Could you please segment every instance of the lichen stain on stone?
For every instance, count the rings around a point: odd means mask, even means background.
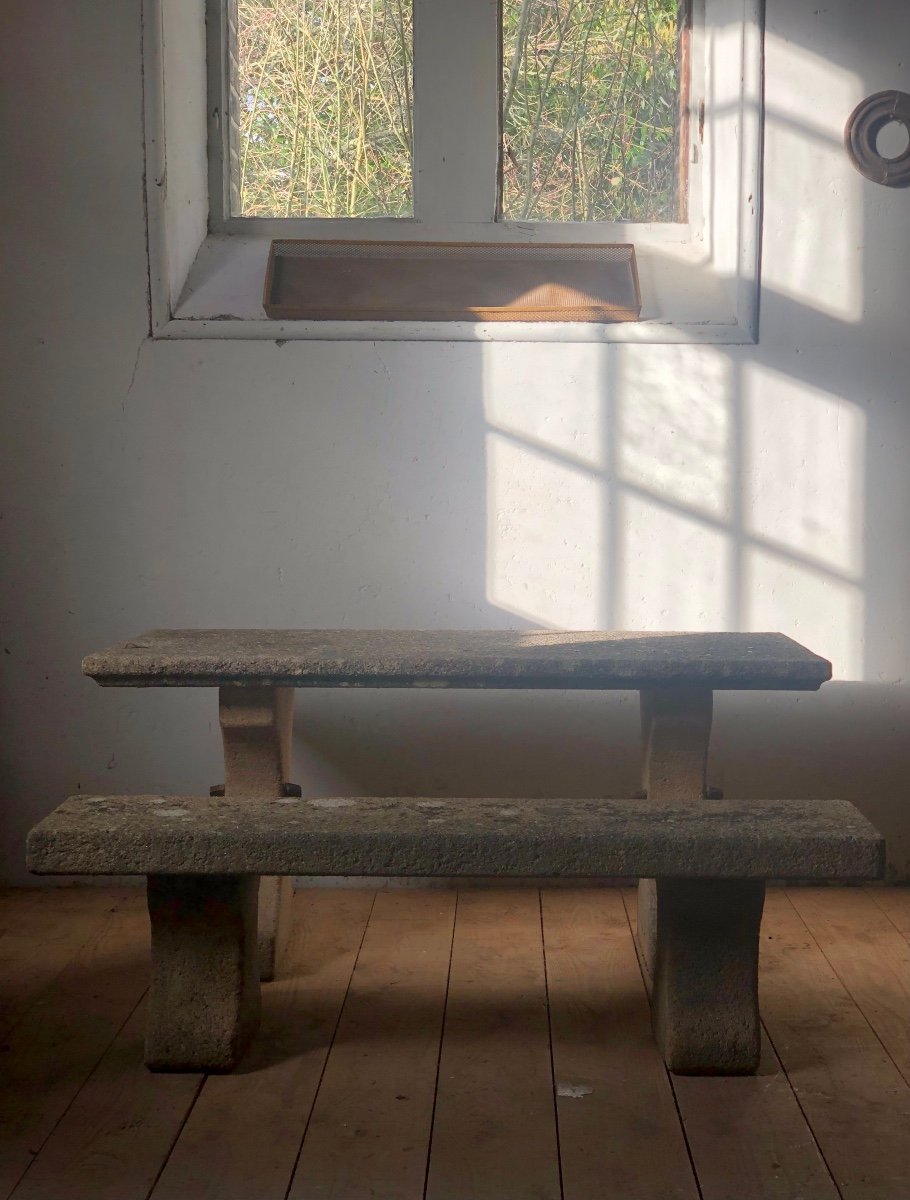
[[[309,804],[317,808],[330,809],[334,809],[350,807],[356,805],[356,800],[352,798],[315,798],[308,801]]]

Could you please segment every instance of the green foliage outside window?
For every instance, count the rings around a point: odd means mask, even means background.
[[[674,220],[677,206],[679,73],[678,40],[679,0],[503,0],[503,216],[514,219],[552,221]]]
[[[236,211],[243,216],[375,217],[412,215],[413,88],[412,83],[413,16],[410,0],[234,0],[232,62],[232,171]],[[679,0],[503,0],[502,212],[505,218],[547,221],[674,220],[677,212],[679,64],[678,43]]]

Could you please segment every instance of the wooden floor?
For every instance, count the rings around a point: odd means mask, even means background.
[[[141,891],[0,892],[0,1197],[21,1200],[446,1200],[847,1200],[906,1200],[910,1190],[910,889],[771,890],[762,933],[763,1064],[758,1077],[705,1079],[668,1077],[651,1039],[647,1000],[633,944],[634,894],[617,890],[307,891],[297,893],[292,966],[284,979],[265,987],[263,1030],[241,1069],[231,1076],[153,1076],[141,1066],[148,931]]]

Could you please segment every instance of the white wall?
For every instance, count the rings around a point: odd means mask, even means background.
[[[737,348],[175,342],[148,342],[143,202],[139,0],[11,1],[2,46],[3,160],[13,166],[3,199],[5,419],[2,509],[3,844],[6,879],[25,881],[21,847],[27,827],[71,791],[201,789],[220,778],[214,693],[101,690],[78,673],[81,655],[148,627],[192,625],[467,627],[520,626],[782,629],[835,661],[836,680],[815,696],[722,695],[716,709],[713,778],[733,796],[841,795],[855,801],[888,834],[892,875],[910,879],[910,553],[910,341],[907,315],[910,194],[864,183],[841,151],[842,123],[863,94],[910,84],[910,8],[903,2],[768,0],[767,175],[761,346]],[[298,699],[298,778],[312,789],[490,794],[618,794],[636,786],[634,698],[623,695],[308,693]]]

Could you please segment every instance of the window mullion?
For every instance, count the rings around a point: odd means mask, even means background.
[[[498,183],[500,123],[500,0],[414,0],[414,169],[415,215],[420,222],[490,222],[495,219]]]

